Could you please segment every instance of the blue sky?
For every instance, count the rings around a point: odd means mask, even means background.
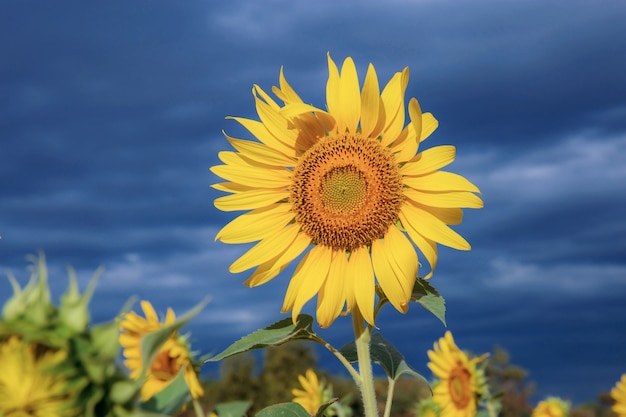
[[[255,117],[251,88],[256,83],[266,90],[277,84],[281,65],[290,83],[307,102],[323,107],[329,51],[338,63],[352,55],[362,77],[369,61],[375,65],[382,84],[407,65],[411,69],[407,97],[417,97],[424,111],[431,111],[441,124],[427,145],[454,144],[458,156],[451,168],[481,187],[485,209],[466,211],[463,224],[456,228],[474,247],[469,253],[441,248],[439,265],[431,281],[448,301],[448,324],[461,347],[480,353],[501,345],[510,351],[513,362],[529,370],[539,397],[556,394],[580,404],[611,388],[626,369],[626,94],[626,2],[467,1],[309,2],[271,1],[112,1],[97,3],[4,0],[0,18],[0,270],[27,281],[25,254],[45,250],[56,295],[66,287],[65,264],[73,264],[84,283],[99,265],[107,267],[92,305],[95,322],[112,319],[132,295],[151,300],[161,312],[169,305],[182,313],[209,294],[213,300],[191,326],[195,346],[204,352],[218,352],[243,335],[284,317],[279,311],[290,275],[284,274],[262,287],[250,289],[242,285],[248,274],[231,275],[226,268],[247,248],[214,242],[215,233],[237,214],[219,212],[211,202],[221,194],[209,187],[218,180],[208,169],[217,163],[217,152],[229,148],[221,130],[237,137],[249,137],[227,115]],[[404,316],[388,308],[378,322],[383,334],[400,348],[411,365],[429,377],[426,352],[446,329],[417,305]],[[320,334],[339,346],[349,340],[351,322],[345,317]],[[10,296],[8,281],[0,280],[0,301]],[[340,370],[329,357],[322,355],[321,367]]]

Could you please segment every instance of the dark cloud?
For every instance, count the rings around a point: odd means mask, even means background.
[[[448,300],[448,322],[461,345],[479,353],[500,344],[512,352],[513,361],[531,370],[541,395],[555,394],[581,402],[610,387],[626,367],[622,357],[624,323],[626,227],[621,211],[625,204],[626,112],[626,37],[622,28],[626,9],[620,2],[600,7],[588,2],[551,3],[394,1],[353,3],[257,2],[242,0],[228,3],[143,1],[130,3],[115,1],[90,6],[80,2],[5,1],[0,19],[0,114],[0,267],[14,272],[24,282],[24,255],[43,249],[48,254],[56,294],[65,289],[64,264],[75,264],[84,285],[98,264],[108,267],[92,305],[95,319],[112,318],[132,295],[152,300],[162,312],[170,305],[182,313],[209,294],[215,298],[192,326],[195,340],[207,351],[222,349],[245,333],[277,320],[291,270],[261,288],[247,289],[242,284],[250,273],[228,274],[228,265],[247,248],[212,242],[217,230],[238,214],[215,210],[213,200],[222,194],[209,187],[220,180],[207,170],[217,162],[217,152],[229,148],[220,130],[244,139],[250,135],[227,115],[256,118],[251,90],[253,83],[268,91],[277,84],[279,67],[305,101],[323,107],[328,53],[338,62],[352,55],[362,76],[369,61],[375,65],[382,84],[407,65],[412,73],[407,93],[438,118],[441,126],[424,145],[456,144],[457,160],[449,169],[467,176],[481,188],[485,209],[466,211],[464,223],[455,228],[472,242],[473,252],[456,252],[442,247],[440,265],[432,281]],[[401,321],[391,309],[381,317],[380,328],[427,376],[426,351],[445,329],[416,306]],[[345,319],[325,332],[339,346],[351,331]],[[10,286],[0,280],[0,293],[9,294]]]

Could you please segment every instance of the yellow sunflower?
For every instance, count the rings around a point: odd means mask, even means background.
[[[428,366],[436,377],[440,380],[433,390],[433,400],[441,409],[441,417],[472,417],[476,415],[478,402],[482,393],[485,392],[485,382],[476,366],[484,357],[471,359],[457,347],[450,331],[446,331],[445,336],[434,344],[434,351],[427,351],[430,359]]]
[[[569,414],[570,405],[565,402],[559,398],[555,397],[548,397],[546,400],[540,401],[536,407],[532,412],[531,417],[567,417]]]
[[[291,393],[295,396],[292,401],[301,405],[310,415],[315,415],[320,407],[325,402],[324,393],[324,385],[319,380],[316,374],[312,369],[308,369],[304,375],[299,375],[298,378],[300,384],[303,389],[292,389]]]
[[[432,270],[437,262],[437,243],[463,250],[471,249],[467,241],[448,226],[461,223],[463,208],[481,208],[484,202],[476,195],[478,188],[462,176],[439,170],[455,160],[455,148],[446,144],[418,152],[419,146],[439,125],[431,113],[423,113],[416,99],[412,98],[408,105],[409,122],[405,125],[404,96],[408,81],[408,68],[395,74],[381,92],[375,68],[370,64],[361,90],[355,65],[351,57],[345,60],[340,71],[328,55],[329,76],[326,88],[327,111],[304,103],[280,71],[279,86],[272,91],[284,104],[279,104],[258,86],[252,87],[259,121],[234,116],[257,140],[243,140],[225,136],[237,152],[220,152],[218,156],[223,163],[210,169],[225,181],[212,187],[232,194],[215,199],[215,206],[222,211],[251,210],[228,223],[215,238],[233,244],[260,241],[228,268],[233,274],[257,267],[245,284],[252,288],[272,279],[297,257],[305,253],[298,265],[287,290],[282,311],[291,311],[294,321],[305,304],[317,294],[316,318],[322,327],[328,327],[346,307],[346,313],[357,309],[369,323],[374,324],[375,284],[376,280],[392,305],[403,313],[407,311],[419,264],[413,243],[423,254]]]
[[[611,396],[616,403],[612,406],[612,410],[620,417],[626,417],[626,374],[623,374],[620,379],[615,386],[611,391]]]
[[[193,398],[198,398],[204,394],[203,389],[199,382],[196,369],[191,359],[191,354],[185,341],[175,333],[161,346],[147,371],[146,378],[141,390],[141,398],[145,401],[164,389],[167,385],[173,381],[183,367],[185,368],[184,377],[190,392]],[[131,371],[130,378],[139,379],[143,364],[141,356],[141,340],[145,335],[175,322],[175,314],[172,309],[168,308],[164,323],[160,322],[152,305],[147,301],[142,301],[141,305],[145,318],[134,312],[127,313],[120,322],[120,331],[119,342],[123,349],[124,364]]]
[[[67,385],[68,381],[63,377],[52,371],[53,367],[57,366],[66,360],[67,352],[60,350],[56,351],[44,348],[40,346],[25,343],[15,336],[11,337],[0,344],[0,415],[4,417],[57,417],[74,416],[79,414],[75,401],[81,389],[68,390]]]

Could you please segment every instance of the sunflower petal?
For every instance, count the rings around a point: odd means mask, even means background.
[[[341,114],[341,108],[342,104],[340,88],[340,79],[339,72],[336,65],[329,54],[327,55],[328,63],[329,76],[326,87],[326,96],[328,112],[335,116],[336,130],[341,133],[345,132],[346,127],[344,119],[335,115]]]
[[[281,204],[279,203],[257,209],[241,215],[234,219],[220,230],[214,240],[220,240],[225,243],[230,243],[234,244],[241,243],[246,243],[263,239],[277,229],[281,229],[295,217],[289,204]]]
[[[367,247],[361,247],[352,251],[348,266],[348,276],[351,277],[352,290],[354,294],[355,301],[364,319],[370,324],[374,325],[375,280],[374,270],[372,264],[369,252]]]
[[[270,147],[261,143],[245,140],[237,139],[229,136],[224,132],[222,132],[232,146],[242,155],[247,157],[250,159],[263,164],[278,166],[292,167],[295,163],[295,158],[290,158]]]
[[[297,317],[305,303],[311,299],[318,291],[326,278],[330,267],[332,250],[324,246],[319,245],[310,250],[299,264],[289,284],[283,305],[282,311],[285,312],[292,310],[292,319],[295,324]]]
[[[295,157],[295,150],[276,138],[267,128],[262,122],[255,120],[239,117],[228,117],[228,118],[236,121],[249,131],[251,134],[261,142],[271,148],[289,157]]]
[[[420,234],[429,239],[444,245],[461,250],[468,250],[472,248],[465,239],[432,214],[427,211],[408,202],[404,202],[401,209],[412,222],[419,225],[419,230]]]
[[[456,154],[456,150],[454,146],[448,145],[441,145],[422,151],[400,168],[401,175],[406,176],[415,176],[427,174],[437,170],[449,164],[454,161]]]
[[[285,251],[294,239],[300,227],[292,225],[278,230],[273,233],[268,237],[262,240],[245,253],[239,258],[229,267],[229,272],[234,273],[241,272],[261,264],[271,259],[277,255]]]
[[[370,137],[378,123],[378,119],[380,114],[379,107],[381,104],[380,93],[378,80],[374,66],[370,62],[366,75],[361,96],[361,134],[366,138]]]
[[[414,202],[432,207],[449,208],[482,208],[484,205],[482,200],[476,195],[469,192],[460,191],[444,192],[424,192],[408,188],[404,190],[404,195]]]
[[[422,236],[415,225],[416,223],[408,217],[402,208],[398,215],[402,224],[402,225],[411,239],[423,254],[430,266],[430,272],[423,278],[427,279],[430,278],[437,264],[438,256],[438,250],[435,242]]]
[[[218,176],[232,182],[237,182],[251,187],[268,188],[280,188],[290,186],[292,173],[286,169],[275,169],[251,166],[252,165],[220,165],[211,167],[211,171]]]
[[[215,207],[223,211],[233,211],[254,209],[271,205],[289,197],[289,191],[282,189],[260,189],[258,190],[254,190],[239,192],[234,194],[221,197],[215,199],[214,202]]]
[[[345,303],[345,293],[344,289],[346,281],[346,275],[348,264],[348,259],[344,251],[336,251],[333,255],[328,275],[321,287],[318,296],[318,302],[316,312],[316,317],[319,324],[323,329],[329,327],[341,312]]]
[[[341,71],[340,82],[340,99],[342,103],[338,117],[343,119],[347,129],[351,133],[357,133],[357,128],[361,113],[361,99],[358,76],[353,59],[349,57],[344,60]]]
[[[381,141],[381,146],[387,146],[393,142],[404,128],[405,113],[404,98],[409,76],[407,67],[401,72],[396,73],[385,87],[381,95],[385,110],[386,120],[383,137]]]
[[[463,176],[449,172],[443,171],[435,171],[429,174],[420,176],[404,177],[403,180],[403,184],[404,184],[418,190],[429,191],[436,191],[440,192],[445,191],[465,191],[477,193],[481,191],[472,183]]]

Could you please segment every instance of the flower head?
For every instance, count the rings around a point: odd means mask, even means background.
[[[615,403],[612,407],[612,411],[613,411],[620,417],[626,417],[626,374],[623,374],[620,379],[615,386],[611,391],[611,397],[614,399]]]
[[[377,281],[385,296],[398,311],[406,312],[418,270],[417,246],[433,270],[437,262],[437,243],[463,250],[470,250],[470,245],[447,225],[461,223],[463,208],[479,208],[484,204],[475,194],[479,189],[460,175],[439,170],[455,160],[454,146],[439,146],[418,152],[419,146],[439,125],[431,113],[422,113],[416,98],[408,103],[409,122],[405,125],[404,96],[408,81],[408,68],[395,74],[381,92],[374,67],[370,64],[361,89],[354,61],[347,57],[340,71],[328,55],[329,78],[326,87],[327,111],[304,103],[288,83],[281,70],[279,86],[272,91],[284,104],[279,104],[257,85],[253,92],[260,121],[233,116],[258,140],[243,140],[225,136],[237,152],[219,152],[222,165],[212,167],[213,172],[227,181],[213,187],[232,194],[215,199],[216,208],[224,211],[249,210],[225,226],[215,237],[228,244],[259,242],[232,264],[229,270],[234,273],[257,267],[245,284],[254,287],[271,280],[299,255],[304,254],[289,284],[282,310],[291,311],[294,321],[306,303],[317,294],[317,321],[326,328],[344,311],[358,310],[369,323],[374,323],[375,286]]]
[[[546,400],[540,401],[536,407],[532,412],[531,417],[568,417],[570,408],[569,404],[565,402],[559,398],[555,397],[548,397]]]
[[[79,414],[77,399],[79,391],[76,386],[69,390],[67,376],[53,370],[67,359],[67,352],[62,350],[52,350],[36,344],[25,343],[16,336],[12,336],[0,343],[0,406],[0,415],[7,417],[14,417],[75,416]]]
[[[184,367],[184,378],[193,398],[198,398],[204,394],[203,389],[199,382],[196,370],[191,358],[191,354],[184,339],[174,333],[160,348],[146,372],[146,378],[141,390],[141,397],[145,401],[161,391],[175,379],[180,370]],[[141,355],[141,343],[143,336],[174,323],[176,319],[175,314],[172,309],[168,309],[164,322],[160,322],[152,305],[147,301],[142,301],[141,305],[145,318],[134,312],[127,313],[121,321],[119,326],[121,331],[119,339],[120,344],[123,348],[124,363],[131,372],[130,376],[134,379],[140,379],[143,366],[143,359]]]
[[[467,355],[457,347],[450,331],[446,331],[445,336],[434,344],[434,351],[427,351],[430,359],[428,366],[436,377],[440,380],[433,390],[433,400],[441,409],[441,417],[472,417],[476,415],[477,405],[480,398],[486,390],[486,382],[477,366],[483,357],[470,359]]]
[[[316,374],[312,369],[308,369],[304,375],[299,375],[298,379],[302,389],[292,389],[292,393],[294,397],[292,401],[301,405],[310,415],[315,415],[322,404],[330,398],[325,398],[325,389],[324,384],[320,382]]]

